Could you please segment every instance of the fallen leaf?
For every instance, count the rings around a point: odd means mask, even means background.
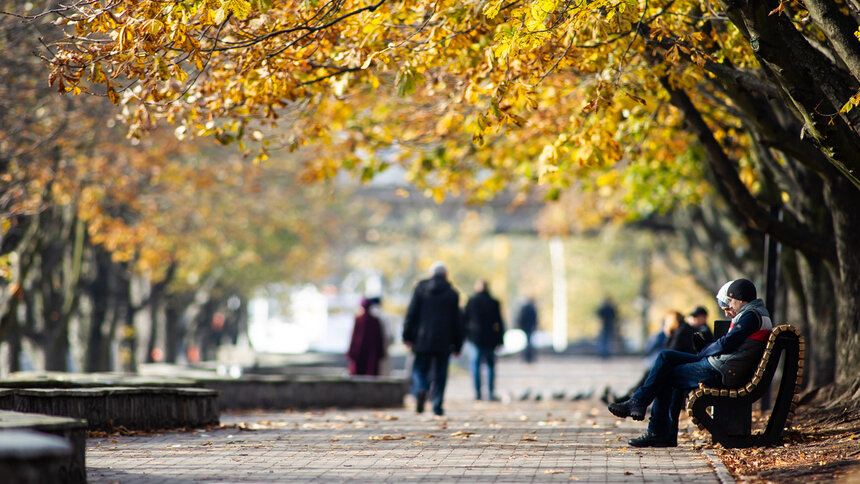
[[[383,435],[370,435],[369,440],[377,441],[390,440],[402,440],[406,438],[403,434],[394,435],[387,434]]]

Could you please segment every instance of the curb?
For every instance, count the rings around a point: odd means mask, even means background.
[[[713,449],[702,449],[703,454],[715,471],[717,477],[721,484],[732,484],[737,482],[729,472],[722,461]]]

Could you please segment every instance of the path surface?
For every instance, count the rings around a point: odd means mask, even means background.
[[[455,482],[591,482],[720,483],[731,479],[720,462],[687,443],[673,449],[634,449],[625,442],[644,431],[644,423],[613,418],[596,396],[573,402],[571,396],[601,389],[607,384],[622,390],[641,375],[639,360],[545,357],[530,366],[513,359],[500,361],[498,385],[503,402],[474,402],[469,376],[465,370],[452,367],[445,417],[435,417],[429,412],[416,416],[411,400],[404,409],[221,414],[221,429],[136,436],[115,436],[87,439],[88,482],[95,483],[152,483],[233,482],[238,483],[313,482]],[[563,399],[552,399],[552,393],[565,395]],[[520,400],[528,388],[530,397]]]

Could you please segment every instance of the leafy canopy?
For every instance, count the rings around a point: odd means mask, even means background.
[[[396,144],[395,157],[411,166],[417,182],[433,171],[436,186],[496,191],[511,177],[563,186],[584,167],[607,165],[635,157],[672,161],[678,151],[666,153],[664,139],[678,139],[674,132],[679,121],[662,106],[653,72],[667,75],[678,85],[695,85],[703,74],[696,64],[713,55],[732,56],[740,66],[751,62],[732,32],[722,32],[719,38],[699,33],[695,19],[665,12],[709,11],[711,2],[610,0],[583,2],[534,1],[509,3],[498,1],[369,1],[203,0],[172,2],[149,0],[116,0],[105,2],[80,1],[64,11],[57,22],[75,27],[64,41],[55,43],[50,80],[61,91],[94,91],[123,106],[133,135],[140,136],[159,117],[175,124],[179,136],[213,136],[222,142],[254,143],[258,159],[266,158],[270,149],[316,143],[332,147],[329,155],[309,166],[308,177],[327,176],[343,164],[369,176],[387,165],[371,157],[382,147]],[[652,37],[672,36],[674,45],[659,61],[655,72],[639,26],[653,24]],[[693,63],[677,66],[682,53],[692,55]],[[650,128],[668,128],[646,140]]]

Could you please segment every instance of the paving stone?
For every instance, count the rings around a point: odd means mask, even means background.
[[[221,413],[221,428],[143,436],[117,436],[87,439],[88,478],[90,483],[229,482],[255,483],[306,482],[590,482],[721,483],[721,479],[707,455],[687,443],[673,449],[639,449],[628,447],[626,441],[644,431],[644,423],[615,419],[597,399],[569,400],[546,399],[521,401],[513,397],[527,390],[551,388],[570,394],[590,391],[598,396],[606,384],[623,391],[641,375],[640,360],[546,357],[529,366],[516,360],[501,359],[497,368],[497,386],[506,397],[502,402],[474,401],[468,372],[453,365],[446,398],[446,417],[438,418],[429,413],[418,415],[409,407],[384,410],[346,410]]]

